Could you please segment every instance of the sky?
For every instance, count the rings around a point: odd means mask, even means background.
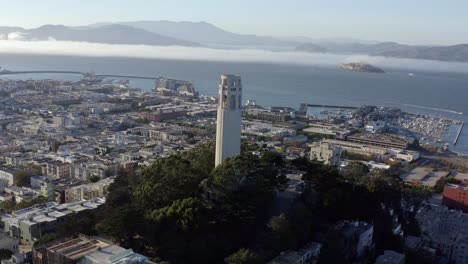
[[[101,22],[113,22],[142,20],[205,21],[216,25],[226,30],[238,33],[278,36],[304,36],[314,38],[348,38],[379,41],[394,41],[407,44],[429,44],[446,45],[468,43],[468,0],[462,0],[326,0],[199,0],[28,0],[0,0],[0,26],[18,26],[30,28],[46,24],[61,24],[75,26]]]

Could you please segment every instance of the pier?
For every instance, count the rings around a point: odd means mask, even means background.
[[[460,136],[463,130],[464,126],[464,122],[462,122],[462,123],[457,134],[455,139],[453,143],[453,145],[456,145],[458,142]]]
[[[306,114],[308,106],[309,107],[319,107],[328,108],[345,109],[356,109],[359,107],[347,106],[340,106],[326,105],[312,104],[308,104],[304,103],[300,105],[299,113]]]
[[[3,75],[10,75],[31,74],[69,74],[82,75],[83,77],[87,77],[108,78],[106,77],[115,78],[140,79],[149,80],[157,80],[163,78],[161,77],[137,76],[128,75],[124,75],[102,74],[96,74],[87,72],[73,71],[62,71],[54,70],[32,71],[16,71],[2,70],[4,71],[0,71],[0,76]]]

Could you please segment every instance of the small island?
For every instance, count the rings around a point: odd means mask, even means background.
[[[358,62],[351,62],[353,63],[348,63],[342,64],[338,67],[341,69],[345,69],[344,70],[359,72],[376,73],[385,73],[383,70],[375,66],[369,64]]]

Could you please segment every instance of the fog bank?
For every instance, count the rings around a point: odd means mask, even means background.
[[[0,40],[0,53],[9,54],[65,55],[74,56],[107,57],[121,57],[176,60],[211,61],[263,63],[318,66],[327,66],[334,67],[341,63],[359,61],[369,63],[381,67],[385,70],[391,68],[396,68],[412,70],[437,71],[459,72],[468,73],[468,63],[447,62],[423,60],[388,58],[363,55],[345,55],[314,53],[292,52],[277,52],[254,49],[247,49],[231,50],[194,47],[164,46],[130,45],[123,45],[60,41],[51,40],[45,41],[21,41],[21,36],[15,36],[15,38],[7,40]]]

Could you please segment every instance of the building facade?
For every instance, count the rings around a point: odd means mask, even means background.
[[[317,143],[311,145],[310,158],[311,160],[315,160],[323,162],[325,165],[329,165],[336,166],[340,165],[342,149],[340,146],[337,146],[329,143],[323,142],[315,142]]]
[[[219,85],[219,92],[216,139],[216,147],[215,166],[219,165],[227,158],[239,155],[240,153],[241,126],[242,104],[242,85],[240,76],[232,75],[222,75],[220,84]]]
[[[467,181],[464,182],[459,184],[448,184],[444,187],[442,204],[447,206],[447,207],[456,209],[461,210],[465,213],[468,213],[468,188]]]

